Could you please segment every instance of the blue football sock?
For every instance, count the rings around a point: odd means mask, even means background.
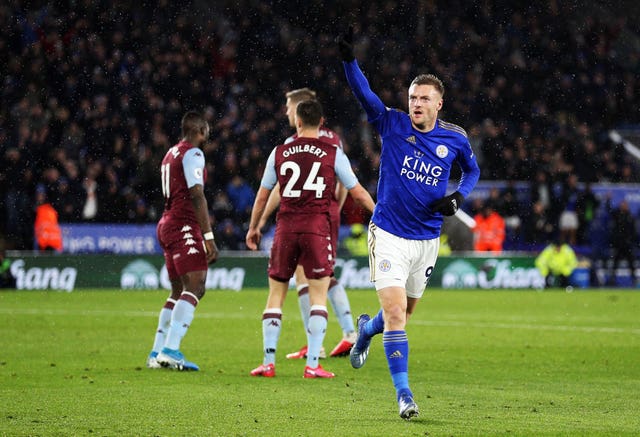
[[[383,335],[383,345],[387,359],[388,365],[394,385],[398,394],[403,391],[409,391],[408,378],[408,359],[409,351],[408,340],[405,329],[396,331],[386,331]]]

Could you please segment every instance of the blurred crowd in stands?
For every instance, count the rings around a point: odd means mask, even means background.
[[[205,188],[220,249],[244,249],[244,230],[269,150],[292,133],[284,111],[284,92],[307,85],[316,90],[325,109],[328,125],[342,135],[346,151],[363,185],[375,196],[380,144],[346,84],[333,38],[354,22],[356,54],[374,89],[388,106],[406,109],[408,83],[419,72],[435,72],[447,87],[442,118],[465,127],[482,169],[482,180],[529,182],[532,204],[520,205],[509,187],[491,193],[491,199],[466,203],[465,209],[475,215],[487,201],[504,218],[507,229],[526,242],[543,244],[562,231],[573,244],[589,244],[588,226],[601,202],[590,193],[589,183],[640,183],[639,163],[605,135],[612,126],[640,123],[640,51],[625,51],[625,38],[638,36],[624,18],[590,14],[587,6],[553,0],[538,2],[514,2],[447,0],[392,1],[305,1],[299,6],[260,0],[182,3],[163,0],[153,2],[105,1],[32,2],[16,0],[0,4],[0,75],[3,81],[0,93],[0,235],[9,249],[33,249],[34,212],[38,202],[51,202],[62,222],[154,223],[162,212],[159,163],[167,149],[180,139],[179,122],[186,109],[204,112],[212,127],[211,139],[204,148],[209,176]],[[368,218],[348,201],[343,215],[344,224],[363,223]]]

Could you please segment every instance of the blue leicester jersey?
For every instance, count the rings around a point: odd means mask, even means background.
[[[372,219],[377,226],[395,235],[409,239],[430,239],[439,237],[443,219],[442,214],[431,212],[429,205],[446,195],[447,183],[454,160],[459,162],[463,170],[472,168],[475,159],[468,141],[461,128],[438,119],[434,129],[426,133],[414,129],[408,114],[395,110],[389,110],[372,123],[380,133],[382,145],[376,207]],[[464,196],[470,194],[461,191]]]
[[[350,86],[368,115],[370,121],[380,134],[382,144],[376,204],[372,220],[378,227],[399,237],[417,240],[439,238],[443,218],[442,214],[432,212],[429,206],[446,195],[447,184],[453,163],[457,162],[463,172],[457,190],[466,198],[477,183],[480,172],[474,155],[464,130],[458,126],[438,119],[430,132],[422,132],[415,129],[408,114],[398,110],[386,108],[370,88],[356,61],[344,64]]]

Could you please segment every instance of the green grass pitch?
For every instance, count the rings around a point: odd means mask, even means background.
[[[373,342],[368,362],[362,369],[353,370],[346,358],[323,359],[323,366],[337,374],[334,380],[303,380],[304,360],[286,360],[284,355],[306,343],[294,291],[284,307],[283,329],[278,350],[276,379],[252,378],[247,373],[262,360],[261,314],[266,300],[266,289],[236,291],[210,291],[202,301],[181,348],[187,357],[200,365],[202,371],[188,373],[143,367],[151,346],[159,310],[168,293],[163,291],[84,290],[70,293],[2,291],[0,300],[0,435],[20,435],[279,436],[299,435],[364,436],[477,436],[640,435],[640,292],[602,290],[570,292],[428,290],[407,327],[410,344],[410,382],[421,414],[409,423],[400,419],[379,335]],[[354,316],[362,312],[375,313],[378,307],[374,290],[349,291]],[[324,346],[330,350],[342,336],[332,310]]]

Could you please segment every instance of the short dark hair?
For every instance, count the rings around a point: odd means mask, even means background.
[[[182,134],[184,136],[191,136],[200,133],[204,133],[204,132],[208,126],[206,119],[199,113],[194,111],[188,111],[183,117],[181,122]]]
[[[321,104],[316,100],[306,100],[299,103],[296,108],[296,113],[297,117],[302,121],[303,126],[319,126],[321,122],[323,115],[323,110]]]
[[[434,86],[441,95],[444,96],[445,89],[442,81],[436,76],[432,74],[420,74],[414,78],[410,85],[410,86],[417,85],[430,85]]]

